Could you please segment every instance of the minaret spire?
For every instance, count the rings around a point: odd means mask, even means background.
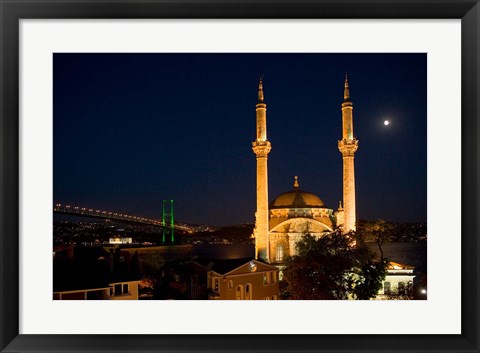
[[[343,163],[343,208],[344,212],[343,223],[343,232],[356,231],[356,212],[355,189],[354,155],[358,148],[358,140],[355,139],[353,132],[353,104],[350,99],[349,83],[347,74],[345,75],[344,92],[344,101],[341,106],[342,114],[342,139],[338,143],[338,147],[342,155]]]
[[[298,176],[295,176],[294,179],[294,189],[298,189],[299,187]]]
[[[263,103],[264,101],[263,84],[263,75],[262,75],[259,80],[258,93],[258,103]]]
[[[255,259],[259,258],[267,262],[270,262],[269,253],[269,221],[268,198],[268,169],[267,167],[268,155],[271,149],[271,144],[267,139],[266,112],[266,105],[264,101],[263,84],[263,75],[260,79],[258,89],[258,101],[256,105],[256,139],[252,144],[252,149],[256,156],[257,166],[257,210],[255,214],[255,226],[253,235],[255,239]]]
[[[346,102],[350,100],[349,84],[348,81],[348,73],[345,73],[344,93],[344,101]]]

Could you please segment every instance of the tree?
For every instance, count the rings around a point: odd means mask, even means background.
[[[361,221],[358,226],[357,233],[363,239],[369,241],[375,241],[381,254],[381,258],[383,259],[384,255],[382,247],[383,243],[390,240],[393,229],[393,225],[384,221],[380,219],[376,221]]]
[[[353,232],[346,234],[336,231],[318,238],[307,234],[296,244],[297,255],[287,258],[284,274],[285,287],[282,291],[283,298],[298,299],[319,299],[324,300],[347,299],[370,299],[375,297],[382,285],[386,272],[387,262],[383,259],[377,260],[361,238]]]

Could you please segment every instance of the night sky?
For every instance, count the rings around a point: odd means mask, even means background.
[[[354,135],[359,141],[359,148],[355,156],[357,219],[409,222],[427,221],[427,54],[54,54],[54,150],[54,202],[111,211],[127,212],[139,216],[160,218],[162,199],[174,199],[176,220],[188,223],[229,225],[253,222],[256,205],[256,161],[250,145],[255,138],[255,109],[259,76],[264,75],[264,90],[267,107],[267,134],[272,146],[268,161],[270,202],[280,194],[292,189],[294,176],[298,175],[301,189],[318,195],[329,208],[336,209],[342,197],[342,159],[336,143],[341,137],[341,106],[345,71],[349,77],[351,98],[354,105]],[[387,127],[383,123],[387,118],[391,122]]]

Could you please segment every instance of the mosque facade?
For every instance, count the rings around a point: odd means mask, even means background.
[[[296,254],[296,244],[307,233],[317,237],[320,237],[338,228],[344,232],[355,231],[356,216],[355,195],[354,155],[358,148],[358,142],[353,133],[353,104],[350,99],[348,78],[345,76],[344,91],[344,100],[341,105],[342,117],[342,138],[337,144],[343,160],[343,208],[341,201],[337,210],[331,209],[315,194],[301,190],[299,181],[297,176],[295,176],[292,190],[281,194],[269,204],[268,189],[268,155],[272,147],[267,138],[266,107],[264,96],[262,79],[260,80],[258,90],[258,100],[256,106],[256,139],[252,144],[252,148],[255,155],[257,164],[256,173],[257,177],[256,184],[257,205],[255,216],[255,226],[253,235],[255,239],[255,257],[268,263],[281,265],[287,256],[292,256]]]

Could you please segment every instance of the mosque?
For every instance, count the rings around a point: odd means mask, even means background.
[[[354,155],[358,147],[358,142],[353,135],[353,104],[350,99],[348,78],[346,75],[344,86],[344,100],[341,105],[342,117],[342,138],[337,144],[343,160],[343,209],[341,201],[336,211],[327,207],[317,195],[301,190],[297,175],[294,180],[293,189],[278,196],[269,205],[268,200],[268,155],[271,149],[271,144],[267,138],[266,111],[262,80],[260,79],[258,90],[258,101],[256,105],[256,140],[251,144],[257,163],[257,179],[256,183],[257,205],[255,216],[255,226],[253,234],[255,241],[255,258],[276,265],[281,265],[286,257],[295,255],[296,251],[295,244],[307,233],[319,237],[339,227],[343,232],[355,231],[356,216],[355,201]]]

